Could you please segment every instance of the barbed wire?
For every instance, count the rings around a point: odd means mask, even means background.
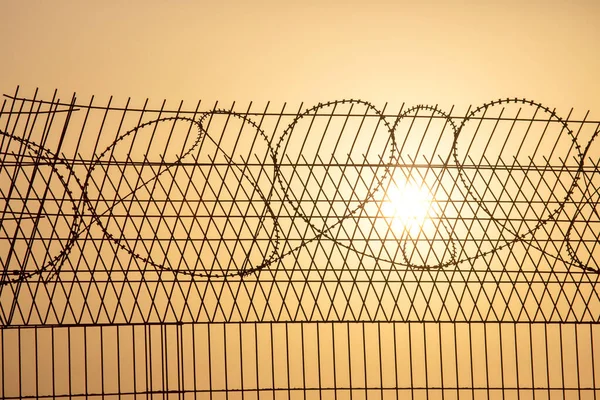
[[[589,218],[599,218],[596,207],[599,190],[592,181],[599,171],[588,168],[598,128],[583,146],[565,118],[559,117],[554,110],[534,101],[516,98],[495,100],[479,106],[460,119],[432,105],[417,105],[390,115],[364,100],[346,99],[319,103],[295,114],[290,122],[270,138],[251,114],[219,108],[195,113],[155,118],[128,129],[90,159],[68,157],[8,130],[0,130],[2,158],[1,173],[11,179],[1,194],[3,203],[1,228],[3,247],[8,249],[4,258],[1,285],[12,284],[48,272],[47,281],[58,273],[77,242],[92,234],[91,226],[98,226],[104,238],[138,261],[159,270],[205,279],[246,276],[266,268],[276,268],[286,258],[316,241],[326,241],[382,263],[410,269],[445,269],[466,265],[521,243],[563,263],[566,269],[575,268],[592,273],[600,272],[592,253],[598,250],[584,246],[594,228]],[[422,227],[416,235],[405,229],[397,233],[381,206],[390,200],[386,193],[391,184],[412,181],[434,195],[431,210],[432,232],[428,235]],[[168,141],[157,162],[145,156],[142,162],[115,157],[118,147],[150,128],[184,123],[196,129],[193,139],[167,162]],[[264,150],[264,154],[252,153],[256,161],[233,154],[221,143],[226,135],[239,142],[243,128],[246,138],[253,137]],[[172,237],[142,238],[142,225],[153,216],[164,222]],[[182,207],[188,197],[194,197],[197,211],[202,204],[204,215],[188,210],[191,228],[183,223]],[[70,203],[70,213],[49,213],[43,205],[48,198],[60,205]],[[140,219],[134,238],[115,221]],[[407,134],[421,138],[416,152],[407,151]],[[113,199],[102,193],[105,180],[115,187],[113,179],[118,180]],[[180,244],[197,224],[201,237],[187,237],[193,249]],[[424,164],[415,163],[422,148],[433,149]],[[556,249],[564,244],[568,259],[547,249],[550,241]],[[237,137],[227,129],[232,118],[241,124]],[[130,214],[131,204],[136,203],[146,205],[146,211]],[[438,138],[430,138],[430,123],[438,120]],[[220,135],[211,126],[217,118],[225,118]],[[567,222],[567,228],[558,234],[547,226]],[[19,241],[28,243],[27,255],[17,256]],[[58,179],[66,195],[59,197],[51,177]],[[418,118],[430,122],[426,127],[412,128]],[[181,204],[178,211],[165,212],[168,203]],[[505,107],[517,106],[516,115],[506,116]],[[26,204],[33,199],[39,204],[35,213]],[[33,187],[40,179],[47,185],[44,190]],[[30,243],[42,242],[35,255]],[[118,177],[112,177],[108,170],[116,165]],[[30,185],[25,194],[18,179]],[[358,118],[357,124],[348,129],[350,118]],[[118,193],[123,181],[128,190],[125,194]],[[409,123],[408,131],[399,131],[400,124]],[[518,134],[517,123],[529,124]],[[191,168],[200,168],[200,175],[192,176]],[[39,220],[44,218],[48,226],[40,229]],[[165,199],[154,196],[157,186]],[[514,144],[519,146],[517,151],[506,149]],[[589,252],[587,261],[578,252]],[[147,211],[151,203],[155,203],[155,211]],[[577,224],[584,224],[583,231],[578,231]],[[221,205],[232,203],[228,211]],[[34,219],[33,227],[24,227]]]

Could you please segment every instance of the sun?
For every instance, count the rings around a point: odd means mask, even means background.
[[[394,231],[412,235],[417,234],[422,228],[429,216],[432,203],[432,196],[426,188],[409,182],[403,183],[391,183],[385,194],[384,200],[381,206],[381,213],[389,222],[390,226]]]

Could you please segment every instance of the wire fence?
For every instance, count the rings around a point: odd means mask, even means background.
[[[365,100],[340,100],[306,106],[174,104],[82,101],[74,95],[67,101],[20,95],[5,95],[0,111],[0,314],[1,336],[0,395],[4,398],[68,398],[93,396],[111,398],[293,398],[407,398],[597,398],[600,385],[594,354],[598,353],[600,229],[599,122],[571,113],[565,116],[535,101],[505,98],[461,111],[425,105],[378,108]]]

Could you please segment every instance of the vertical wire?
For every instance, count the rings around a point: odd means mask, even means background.
[[[545,354],[546,380],[547,392],[547,396],[549,399],[551,395],[550,372],[549,352],[548,329],[548,324],[544,324],[544,332]]]
[[[458,359],[459,355],[458,350],[458,343],[457,336],[456,323],[455,321],[452,325],[453,329],[454,348],[455,370],[455,379],[456,397],[460,399],[459,380],[460,375],[459,370],[459,364]]]
[[[254,344],[256,351],[255,363],[254,366],[255,366],[256,384],[255,386],[257,390],[257,397],[261,398],[260,397],[260,387],[261,389],[260,383],[261,369],[259,365],[259,360],[261,352],[259,351],[258,330],[258,325],[255,321],[255,323],[253,323],[254,331]]]
[[[300,326],[301,346],[300,352],[301,350],[302,378],[302,387],[304,388],[303,393],[303,399],[306,400],[306,386],[307,388],[306,381],[306,368],[305,351],[306,353],[305,347],[304,326],[304,321],[299,322]]]
[[[191,334],[192,360],[193,386],[194,397],[198,391],[197,381],[198,379],[198,372],[196,368],[197,363],[196,350],[196,330],[204,326],[193,324],[190,325]]]
[[[101,387],[101,393],[103,396],[106,394],[105,383],[105,373],[104,350],[104,327],[101,325],[99,325],[96,330],[98,330],[100,339],[99,340],[100,365]]]
[[[442,330],[442,324],[438,322],[437,325],[438,330],[439,352],[439,363],[440,367],[439,372],[441,387],[441,397],[443,398],[445,395],[446,390],[445,386],[444,375],[444,365],[443,350],[443,346],[442,337],[443,339]]]
[[[596,359],[594,355],[594,324],[588,324],[590,333],[590,340],[591,360],[591,364],[592,372],[591,370],[592,388],[593,396],[594,400],[598,399],[597,398],[597,389],[596,364]]]
[[[410,372],[411,399],[414,400],[415,396],[415,382],[414,373],[413,354],[412,350],[413,346],[412,333],[412,329],[413,323],[408,321],[407,325],[408,331],[408,339],[409,347],[408,345],[409,355],[409,362],[408,364]]]
[[[472,327],[472,323],[467,321],[469,348],[468,346],[469,354],[469,371],[470,379],[471,395],[474,399],[475,394],[474,373],[475,373],[474,366],[473,338]]]
[[[530,323],[526,325],[528,329],[528,340],[530,363],[530,369],[531,370],[527,371],[531,373],[531,383],[532,391],[535,397],[536,387],[535,383],[534,364],[533,342],[532,337],[532,323],[531,325]]]
[[[88,327],[84,325],[83,330],[84,352],[84,390],[87,394],[88,392],[89,387],[88,380],[88,344],[87,337]],[[37,340],[37,335],[36,338]]]
[[[577,389],[578,397],[580,400],[582,396],[581,383],[581,369],[579,353],[578,336],[579,336],[578,331],[578,325],[572,325],[574,333],[574,337],[575,341],[574,346],[575,357],[576,363],[575,363],[577,382]]]
[[[185,357],[184,341],[185,341],[183,326],[182,324],[176,324],[177,340],[177,372],[178,376],[177,387],[179,394],[179,399],[182,400],[184,399],[184,392],[186,389],[185,375],[184,373],[185,361],[189,359]]]
[[[366,341],[365,326],[366,322],[361,322],[362,334],[363,359],[363,376],[364,388],[365,398],[367,398],[368,394],[368,377],[367,354],[367,348]]]
[[[209,390],[210,397],[208,397],[212,400],[213,398],[213,378],[212,367],[213,363],[212,358],[212,343],[211,339],[212,335],[212,329],[213,325],[207,323],[206,327],[207,331],[208,347],[208,360]]]
[[[34,338],[35,360],[35,395],[39,397],[40,393],[39,388],[39,363],[40,359],[39,354],[38,339],[39,331],[39,327],[35,325],[34,332]],[[2,380],[4,380],[4,369],[3,367]],[[86,355],[87,351],[84,352],[84,358]],[[85,386],[86,392],[87,390],[87,386]],[[87,377],[87,372],[84,376]],[[4,343],[2,347],[4,350]],[[4,388],[4,385],[1,386]]]
[[[151,399],[151,393],[154,387],[153,384],[153,369],[151,356],[152,354],[152,345],[151,336],[152,332],[151,329],[151,325],[145,324],[144,327],[144,361],[146,372],[146,383],[145,387],[146,391],[146,399]]]
[[[489,399],[490,397],[490,392],[489,371],[489,362],[488,351],[489,353],[488,339],[487,328],[488,324],[484,323],[483,326],[484,347],[485,355],[485,370],[486,394]]]
[[[161,362],[160,372],[161,374],[161,381],[160,390],[163,390],[162,396],[164,400],[167,400],[167,395],[164,391],[168,390],[169,386],[168,377],[168,366],[169,362],[168,351],[167,326],[169,325],[162,324],[158,326],[159,328],[159,340],[160,350],[159,354]]]
[[[379,376],[380,398],[383,400],[384,396],[384,392],[383,371],[383,358],[382,349],[381,326],[381,322],[377,321],[376,325],[377,329],[377,334],[378,348],[377,346],[379,361]]]
[[[51,334],[50,338],[51,352],[51,360],[52,370],[51,375],[52,379],[51,380],[52,396],[56,398],[56,378],[55,357],[55,330],[53,326],[50,330]]]
[[[514,322],[511,325],[513,328],[514,346],[515,362],[516,388],[517,392],[517,399],[521,399],[521,388],[520,384],[519,365],[518,339],[517,328],[517,324],[518,323]]]
[[[21,335],[21,329],[20,326],[17,330],[17,342],[15,347],[18,349],[17,356],[18,361],[17,362],[17,371],[18,393],[21,398],[23,396],[22,383],[22,374],[23,370],[22,363],[22,344],[23,346]]]
[[[561,375],[561,379],[562,395],[564,399],[566,395],[565,384],[565,373],[564,356],[563,341],[563,337],[562,324],[558,324],[559,329],[559,333],[560,353],[560,357]]]
[[[138,364],[137,360],[138,356],[136,353],[136,325],[128,325],[131,329],[131,338],[132,360],[132,378],[133,392],[136,393],[138,392],[138,383],[137,378]]]
[[[244,355],[243,348],[243,334],[242,327],[241,323],[237,323],[238,328],[239,342],[239,357],[240,377],[241,399],[244,400],[245,394],[244,372],[243,353]]]
[[[270,348],[271,370],[271,380],[272,396],[274,400],[276,395],[275,386],[275,363],[274,358],[275,360],[274,346],[273,325],[273,321],[268,323],[269,329]]]
[[[425,395],[428,400],[430,394],[429,387],[429,376],[428,378],[429,373],[428,366],[427,343],[427,338],[426,323],[421,321],[422,329],[423,351],[424,372],[425,386]]]
[[[289,330],[288,321],[284,322],[285,331],[284,340],[285,338],[286,360],[286,378],[287,386],[286,386],[288,397],[291,397],[291,386],[290,367],[291,357],[290,357],[289,334]]]
[[[351,347],[350,322],[347,322],[344,324],[347,336],[346,338],[347,342],[347,357],[348,373],[350,400],[354,399],[353,398],[354,390],[352,370],[352,361],[351,354],[352,356]]]
[[[67,332],[67,371],[66,371],[68,379],[68,393],[71,394],[73,393],[72,384],[72,375],[73,371],[72,364],[72,354],[71,349],[72,345],[71,340],[71,327],[69,326],[66,328]]]
[[[322,364],[321,358],[320,333],[321,323],[316,323],[316,339],[317,361],[317,374],[319,391],[318,392],[319,400],[323,400],[322,377]]]
[[[333,371],[334,376],[333,383],[334,395],[337,396],[338,394],[337,376],[338,376],[337,372],[336,363],[336,356],[335,335],[335,328],[336,324],[333,322],[331,322],[331,329],[332,349]]]
[[[115,329],[116,359],[116,369],[115,373],[116,375],[117,391],[119,394],[123,392],[121,385],[121,343],[120,332],[121,328],[117,325],[114,329]]]

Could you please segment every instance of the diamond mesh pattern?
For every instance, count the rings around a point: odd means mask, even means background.
[[[204,106],[144,106],[48,101],[8,96],[0,114],[2,162],[0,166],[1,254],[0,321],[4,326],[68,324],[240,321],[447,321],[598,322],[598,261],[598,122],[563,117],[541,104],[521,99],[499,99],[462,113],[424,105],[387,110],[361,100],[340,100],[309,106],[273,108]],[[416,186],[431,199],[425,220],[415,229],[398,223],[388,214],[394,187]]]

